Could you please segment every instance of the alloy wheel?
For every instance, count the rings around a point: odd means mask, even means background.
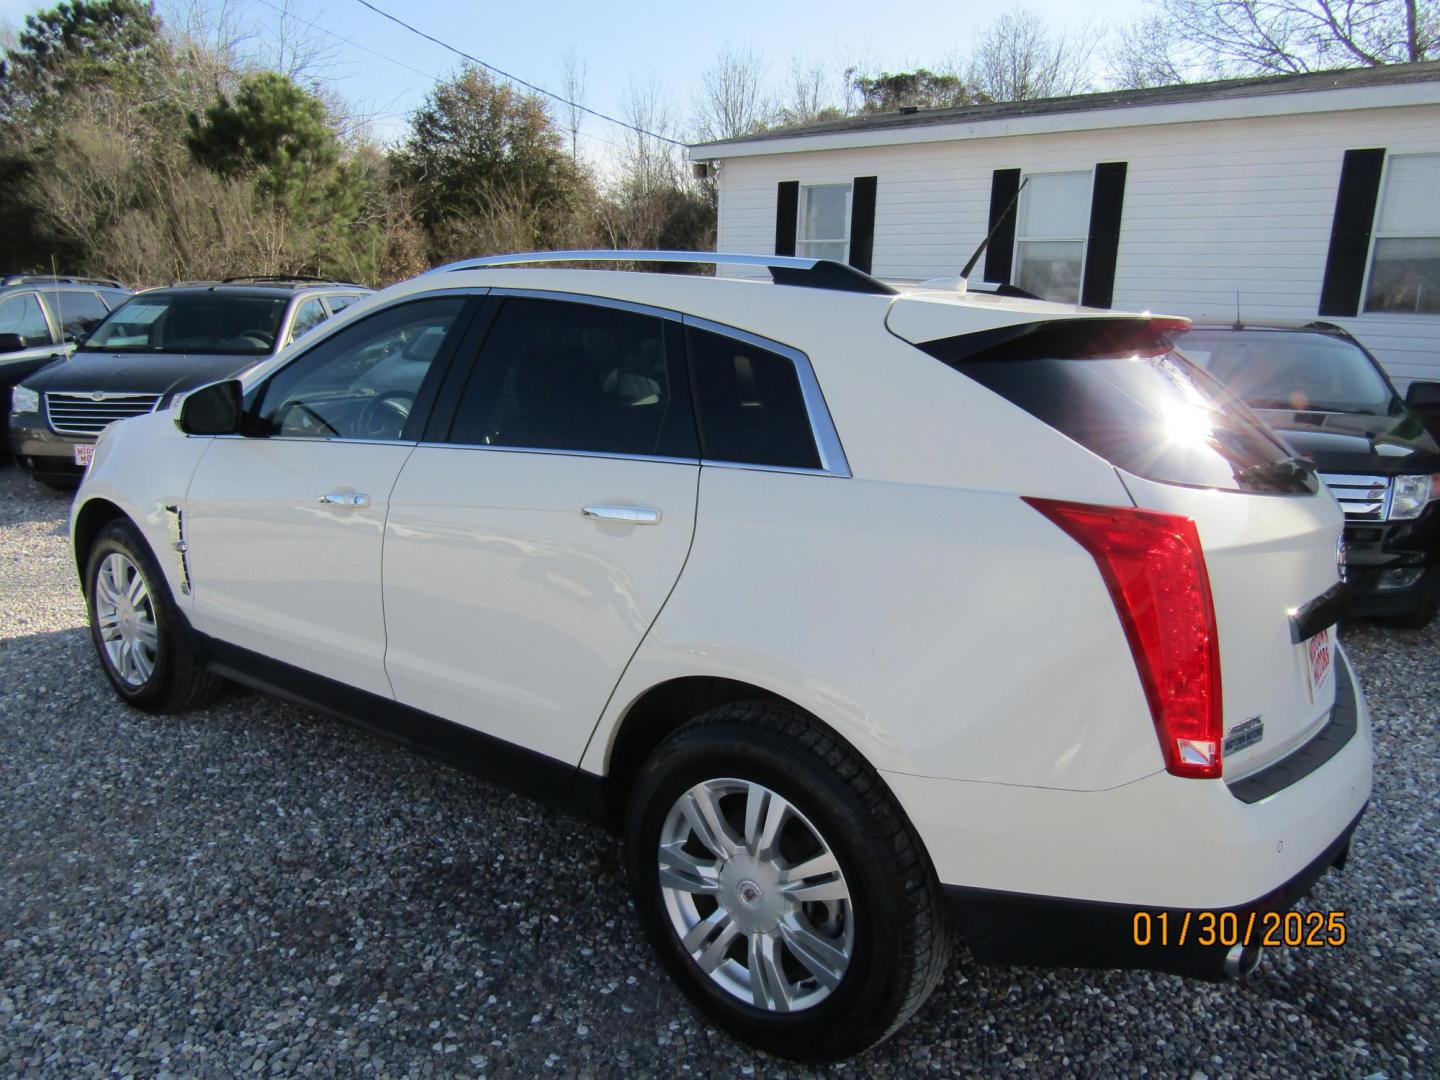
[[[114,672],[128,687],[137,688],[144,686],[152,676],[158,657],[158,635],[153,602],[146,582],[137,565],[125,555],[117,552],[109,555],[102,561],[96,577],[94,593],[95,614],[105,654]]]
[[[658,842],[659,880],[665,911],[683,948],[714,983],[734,997],[768,1012],[795,1012],[815,1006],[831,994],[844,978],[854,951],[854,910],[843,872],[829,844],[810,821],[778,793],[759,784],[733,777],[703,781],[682,794],[669,811]]]

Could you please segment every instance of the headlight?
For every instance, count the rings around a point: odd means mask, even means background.
[[[1440,499],[1440,474],[1432,475],[1404,475],[1395,477],[1391,503],[1390,516],[1392,520],[1412,519],[1418,517],[1429,503]]]
[[[19,386],[12,388],[11,414],[31,413],[39,411],[39,395],[36,391]]]

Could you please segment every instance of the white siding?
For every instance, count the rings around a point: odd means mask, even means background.
[[[1440,105],[1413,105],[1345,112],[1213,121],[729,158],[720,170],[719,250],[773,253],[777,182],[845,181],[860,175],[878,175],[873,271],[878,277],[919,278],[957,274],[986,231],[992,171],[1000,168],[1047,169],[1090,168],[1099,161],[1129,162],[1114,293],[1114,307],[1233,318],[1238,290],[1242,313],[1250,318],[1316,319],[1343,153],[1350,148],[1382,147],[1393,153],[1440,152]],[[1440,379],[1440,316],[1374,314],[1340,321],[1371,348],[1403,387],[1412,378]]]

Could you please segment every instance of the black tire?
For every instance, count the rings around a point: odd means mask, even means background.
[[[1440,567],[1432,567],[1425,572],[1421,594],[1414,607],[1403,614],[1384,617],[1379,620],[1383,625],[1402,629],[1419,630],[1428,626],[1440,612]]]
[[[111,522],[100,531],[87,556],[84,583],[91,635],[103,670],[117,693],[128,704],[151,713],[176,713],[203,706],[215,697],[224,684],[222,679],[206,670],[205,659],[187,622],[176,608],[165,579],[148,545],[132,523],[124,519]],[[100,627],[98,580],[103,566],[112,555],[120,555],[136,568],[143,579],[147,596],[139,608],[148,612],[154,626],[156,645],[149,674],[137,683],[123,675],[108,652]]]
[[[904,813],[875,770],[836,735],[797,709],[768,700],[724,704],[683,725],[662,743],[643,766],[631,792],[625,826],[625,862],[637,909],[666,967],[693,1001],[729,1033],[775,1054],[802,1061],[831,1061],[857,1054],[892,1034],[921,1006],[942,977],[950,951],[942,893],[931,862]],[[819,834],[838,862],[849,892],[854,937],[849,966],[826,998],[797,1012],[776,1012],[742,1000],[712,979],[686,950],[667,910],[661,887],[658,851],[671,809],[696,784],[729,777],[765,787],[791,804]]]

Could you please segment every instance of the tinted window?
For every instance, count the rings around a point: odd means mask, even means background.
[[[267,355],[273,350],[281,321],[289,301],[287,297],[208,291],[139,295],[115,310],[82,347],[87,351],[122,352],[182,352],[235,355]]]
[[[1196,367],[1172,350],[1147,355],[1089,356],[1081,359],[1049,358],[962,360],[951,365],[1121,469],[1152,480],[1201,487],[1255,492],[1294,493],[1316,490],[1312,472],[1300,462],[1238,401]]]
[[[0,299],[0,332],[17,334],[24,340],[26,347],[51,344],[49,325],[35,293],[24,293]]]
[[[404,304],[372,316],[338,332],[297,357],[274,375],[259,394],[257,432],[292,437],[402,439],[426,378],[466,303],[463,297],[444,297]]]
[[[292,323],[291,340],[298,338],[307,331],[325,320],[328,315],[319,297],[308,300],[301,304]]]
[[[1191,331],[1175,338],[1177,347],[1254,408],[1388,414],[1394,400],[1393,392],[1362,349],[1348,340],[1312,332],[1201,330]]]
[[[332,314],[338,314],[363,297],[359,295],[353,294],[332,294],[327,298]]]
[[[512,298],[506,299],[488,333],[459,407],[450,441],[465,444],[681,457],[697,456],[692,417],[679,358],[668,359],[663,321],[656,317],[582,303]]]
[[[799,468],[820,468],[820,461],[794,363],[789,358],[727,336],[688,326],[687,333],[704,458],[711,460]]]
[[[108,310],[98,294],[89,291],[67,290],[56,290],[45,293],[52,311],[60,322],[67,337],[80,336],[87,333],[106,317]]]

